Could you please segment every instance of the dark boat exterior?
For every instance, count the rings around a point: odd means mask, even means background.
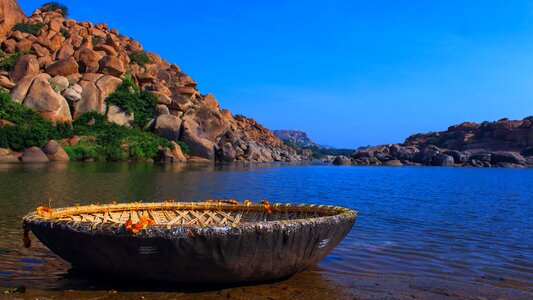
[[[192,202],[160,202],[79,206],[31,213],[24,217],[24,223],[44,245],[75,267],[108,275],[130,278],[188,283],[207,283],[228,284],[274,280],[289,277],[313,265],[325,257],[349,232],[357,216],[357,212],[346,208],[329,206],[282,204]],[[132,231],[130,225],[136,221],[140,230]],[[141,223],[148,219],[151,224]]]

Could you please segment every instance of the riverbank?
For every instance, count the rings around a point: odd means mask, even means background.
[[[300,299],[304,300],[315,299],[447,299],[451,298],[472,299],[525,299],[533,296],[531,292],[516,290],[503,287],[493,287],[481,284],[464,285],[423,278],[400,278],[393,276],[374,277],[370,276],[360,276],[354,279],[333,281],[329,276],[321,275],[325,272],[316,266],[286,280],[277,282],[231,287],[213,287],[185,286],[157,283],[127,283],[121,282],[107,283],[102,280],[90,282],[85,288],[46,289],[38,289],[26,288],[23,293],[11,293],[12,288],[0,288],[5,299],[139,299],[230,299],[237,300],[260,299]]]

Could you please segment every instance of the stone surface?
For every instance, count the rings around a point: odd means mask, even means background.
[[[50,76],[46,74],[40,74],[35,76],[31,85],[23,102],[23,105],[34,109],[44,118],[53,122],[71,122],[72,118],[70,112],[67,101],[61,95],[54,91],[49,82]]]
[[[107,118],[110,123],[114,123],[122,126],[131,127],[133,123],[134,118],[134,114],[132,112],[131,114],[122,110],[122,109],[114,105],[109,105],[107,111]]]
[[[10,79],[15,83],[17,83],[22,79],[27,76],[33,76],[39,73],[39,63],[37,59],[34,55],[24,55],[19,58],[16,63],[14,68],[9,74]]]
[[[345,156],[336,156],[332,163],[334,165],[350,165],[352,164],[351,159]]]
[[[1,18],[0,27],[0,42],[4,41],[7,32],[11,30],[13,26],[17,23],[24,21],[26,17],[24,13],[18,4],[16,0],[2,0],[0,3],[0,20]]]
[[[181,148],[175,141],[171,141],[170,144],[172,144],[174,148],[171,151],[174,157],[180,162],[186,162],[187,160],[181,149]]]
[[[180,118],[170,115],[162,115],[157,118],[155,124],[155,131],[161,136],[170,140],[178,140],[180,137],[182,122]]]
[[[73,74],[78,73],[78,64],[74,58],[72,57],[68,57],[70,58],[63,59],[56,62],[46,68],[46,71],[49,75],[54,76],[59,75],[63,76],[67,76]]]
[[[100,72],[114,76],[120,76],[125,73],[125,70],[123,65],[121,61],[116,57],[109,55],[104,56],[99,62],[100,68]]]
[[[20,158],[21,161],[25,163],[40,163],[47,162],[50,160],[49,159],[46,155],[40,148],[36,147],[32,147],[27,149],[22,153],[22,154]]]
[[[70,161],[70,159],[68,155],[64,150],[59,144],[58,142],[54,140],[50,140],[42,149],[42,150],[51,162],[52,161]]]

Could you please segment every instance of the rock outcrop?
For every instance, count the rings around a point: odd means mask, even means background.
[[[292,161],[301,159],[294,150],[285,145],[268,130],[254,120],[242,117],[236,118],[228,111],[221,108],[213,95],[201,93],[197,88],[197,83],[177,66],[163,59],[155,53],[145,51],[139,42],[120,34],[118,30],[109,28],[107,24],[95,24],[86,21],[80,22],[63,16],[60,10],[52,11],[47,6],[36,10],[27,18],[22,14],[11,15],[20,9],[15,0],[2,1],[2,7],[10,7],[2,12],[3,23],[2,50],[9,56],[20,50],[30,50],[30,54],[19,58],[11,72],[0,73],[0,85],[10,90],[13,100],[34,109],[45,118],[55,123],[70,122],[83,113],[93,111],[107,115],[109,121],[125,126],[130,126],[135,116],[112,106],[107,106],[105,99],[119,87],[126,73],[132,78],[141,91],[151,92],[157,98],[158,106],[151,122],[146,126],[168,139],[174,141],[183,141],[189,145],[189,156],[216,161]],[[31,24],[46,24],[35,34],[10,30],[14,24],[23,20]],[[169,157],[171,153],[163,151],[162,156]]]
[[[274,130],[273,132],[275,136],[284,141],[289,141],[300,147],[320,147],[320,145],[313,142],[308,136],[305,132],[298,130]]]
[[[504,119],[494,122],[486,122],[479,124],[469,122],[449,127],[446,131],[423,134],[416,134],[407,138],[403,144],[392,144],[360,148],[351,155],[351,163],[355,165],[413,165],[491,167],[533,167],[533,117],[528,117],[521,120],[510,120]]]
[[[17,23],[24,21],[26,17],[24,13],[18,4],[17,0],[2,0],[0,3],[0,42],[4,41],[7,32],[10,31],[13,26]]]

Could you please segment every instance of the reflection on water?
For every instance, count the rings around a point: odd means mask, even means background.
[[[200,200],[218,198],[259,201],[334,204],[357,209],[360,213],[355,226],[343,242],[317,266],[287,281],[246,288],[256,294],[266,287],[287,287],[327,291],[338,289],[358,295],[379,295],[385,290],[395,289],[394,295],[415,296],[422,292],[437,295],[452,295],[533,296],[533,169],[406,168],[340,167],[317,165],[252,164],[188,164],[158,165],[138,163],[71,163],[67,164],[0,164],[0,286],[14,286],[22,284],[36,288],[83,289],[88,286],[108,288],[88,277],[69,271],[70,266],[45,248],[34,237],[32,248],[22,248],[20,218],[39,205],[50,203],[54,207],[100,202],[119,201]],[[114,289],[128,289],[128,285],[114,284]],[[439,289],[434,286],[449,287]]]

